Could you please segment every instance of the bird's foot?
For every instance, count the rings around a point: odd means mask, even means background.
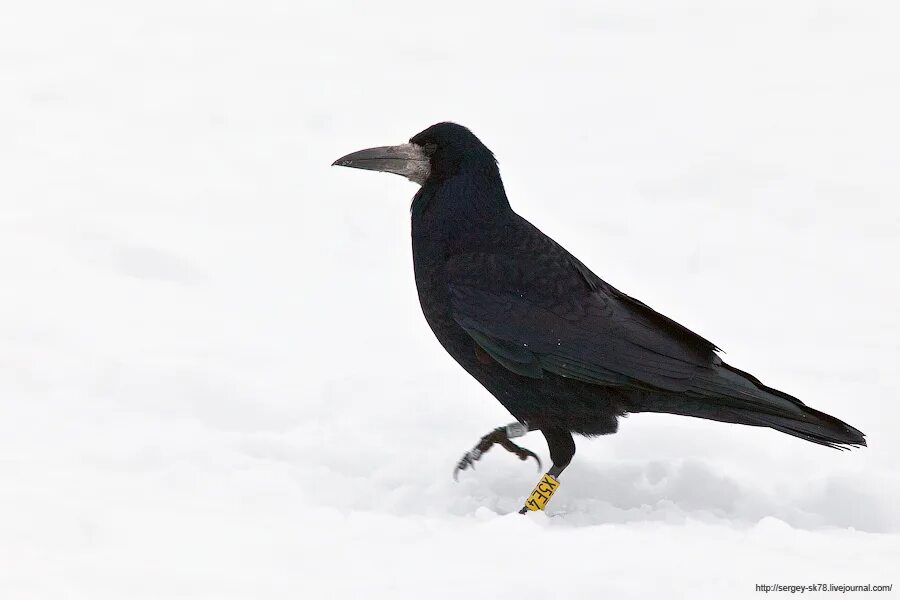
[[[506,426],[498,427],[483,437],[476,446],[462,457],[454,470],[454,479],[458,479],[459,472],[470,468],[474,470],[475,464],[494,444],[498,444],[524,461],[531,457],[537,462],[539,471],[543,468],[538,456],[534,453],[513,443],[510,438],[519,437],[528,432],[528,426],[521,423],[516,422]]]

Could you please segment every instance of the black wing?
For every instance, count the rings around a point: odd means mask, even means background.
[[[750,381],[723,367],[714,344],[602,281],[568,253],[557,247],[557,252],[516,256],[492,253],[470,253],[452,257],[448,262],[449,284],[454,320],[494,359],[514,373],[540,379],[545,372],[600,385],[623,386],[708,397],[731,398],[796,414],[798,401],[792,398],[775,399]]]

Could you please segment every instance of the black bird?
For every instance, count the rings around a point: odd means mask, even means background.
[[[603,281],[565,249],[511,209],[493,153],[467,128],[447,122],[433,125],[401,145],[367,149],[339,158],[334,165],[401,174],[421,186],[411,203],[412,239],[415,280],[424,317],[446,351],[515,417],[516,422],[488,433],[459,462],[453,476],[473,464],[495,443],[524,459],[537,456],[513,443],[511,439],[539,429],[546,439],[553,464],[521,511],[543,509],[575,451],[573,433],[589,436],[615,433],[619,416],[642,412],[668,413],[769,428],[824,446],[842,448],[867,445],[863,433],[836,418],[812,408],[791,395],[766,386],[755,377],[721,361],[714,344]]]

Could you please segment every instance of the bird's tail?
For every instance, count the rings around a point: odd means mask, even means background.
[[[867,445],[864,434],[859,430],[832,416],[809,407],[804,407],[802,416],[791,418],[773,414],[767,414],[755,411],[735,411],[741,422],[750,425],[769,427],[778,431],[818,444],[837,449],[845,449]]]
[[[807,406],[797,398],[763,384],[753,376],[724,363],[719,363],[715,376],[702,383],[707,394],[690,397],[648,394],[626,409],[629,412],[665,412],[746,425],[768,427],[810,442],[837,449],[845,449],[867,445],[864,434],[850,425],[830,415]]]
[[[753,386],[752,398],[747,398],[745,393],[727,399],[733,410],[748,425],[764,426],[818,444],[838,449],[866,446],[865,436],[861,431],[830,415],[806,405],[795,397],[765,385],[752,375],[722,362],[721,367],[733,377],[738,377]]]

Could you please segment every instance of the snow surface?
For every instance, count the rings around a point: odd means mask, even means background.
[[[37,0],[0,6],[0,599],[280,598],[759,598],[755,583],[887,584],[900,585],[900,510],[898,368],[900,361],[900,179],[900,67],[896,1],[849,1],[489,3],[225,1],[55,2]],[[624,418],[618,435],[578,443],[579,450],[546,514],[514,514],[538,477],[534,467],[495,450],[454,484],[452,465],[482,434],[511,417],[444,354],[420,316],[411,270],[407,207],[416,186],[397,177],[329,167],[334,158],[364,147],[400,142],[440,119],[467,124],[496,152],[513,205],[609,281],[722,345],[728,361],[867,432],[869,449],[835,452],[770,431],[662,415]],[[548,458],[542,437],[531,433],[523,443]]]

